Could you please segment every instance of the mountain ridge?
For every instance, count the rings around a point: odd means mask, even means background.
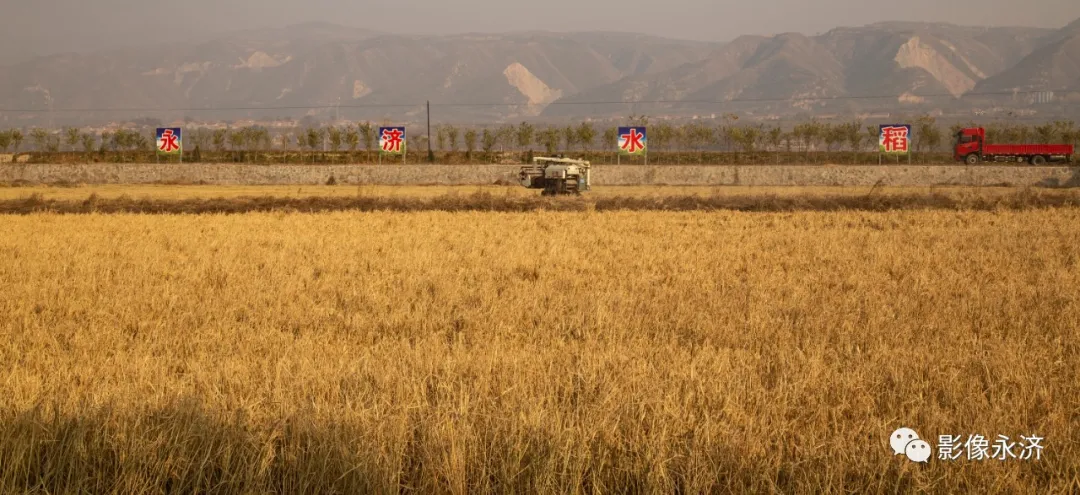
[[[32,124],[51,109],[50,117],[114,120],[131,117],[119,112],[60,112],[66,109],[134,109],[171,119],[190,116],[170,109],[185,108],[203,118],[264,118],[280,115],[326,117],[401,119],[414,117],[426,100],[442,105],[440,118],[501,120],[623,115],[633,112],[691,114],[738,110],[762,115],[807,112],[866,112],[939,105],[956,106],[965,94],[995,85],[1020,64],[1050,68],[1048,74],[1080,84],[1080,74],[1071,67],[1079,50],[1080,19],[1061,29],[959,26],[942,23],[883,22],[857,27],[838,27],[816,36],[790,32],[768,36],[744,35],[725,43],[673,39],[621,31],[466,33],[447,35],[408,35],[319,23],[240,31],[192,45],[163,49],[159,46],[44,56],[0,70],[0,125]],[[731,102],[703,109],[695,101]],[[589,102],[620,102],[628,105],[593,105]],[[651,106],[631,102],[669,102]]]
[[[693,100],[693,104],[665,103],[651,106],[650,111],[684,113],[696,105],[705,114],[730,111],[781,112],[869,112],[920,107],[934,109],[959,105],[958,100],[978,87],[980,82],[1021,62],[1057,31],[1037,28],[987,28],[956,26],[943,23],[886,22],[859,27],[838,27],[816,36],[783,33],[771,36],[738,38],[726,48],[710,53],[708,60],[695,62],[645,78],[629,78],[554,102],[546,113],[550,116],[567,116],[566,102],[584,106],[575,110],[604,114],[605,108],[583,105],[590,100]],[[702,106],[702,101],[712,101],[718,104]]]

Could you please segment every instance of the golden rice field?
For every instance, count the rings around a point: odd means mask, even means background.
[[[777,213],[628,211],[247,213],[234,215],[34,214],[0,216],[0,461],[0,493],[881,493],[1077,493],[1080,481],[1080,208],[1049,208],[1018,211],[789,212]],[[1044,447],[1040,459],[930,461],[922,465],[892,454],[887,435],[900,426],[912,427],[935,446],[939,435],[1039,435]]]
[[[536,197],[540,192],[515,185],[460,185],[438,186],[350,185],[303,185],[281,186],[261,185],[245,186],[209,185],[150,185],[92,184],[67,187],[40,185],[16,187],[0,187],[0,201],[22,198],[36,194],[47,200],[83,200],[92,194],[104,199],[118,198],[124,196],[134,199],[170,200],[250,197],[269,196],[283,198],[338,197],[364,196],[429,198],[448,195],[473,195],[477,193],[516,197]],[[772,187],[750,186],[596,186],[588,193],[588,197],[654,197],[695,195],[710,196],[763,195],[794,196],[801,195],[845,196],[873,194],[937,194],[995,196],[1013,194],[1019,189],[1010,187],[931,186],[925,187]]]

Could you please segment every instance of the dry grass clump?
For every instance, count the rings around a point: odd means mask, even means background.
[[[39,214],[0,217],[0,448],[0,492],[427,493],[541,492],[696,493],[1075,492],[1080,484],[1080,388],[1080,208],[1030,211],[741,212],[415,212],[213,215]],[[898,426],[911,426],[925,437],[968,433],[1045,436],[1041,461],[936,461],[919,466],[891,455],[886,436]]]
[[[162,199],[146,196],[137,199],[129,196],[102,197],[94,193],[82,200],[46,198],[37,193],[15,199],[0,200],[0,214],[61,213],[134,213],[171,214],[238,213],[284,211],[316,213],[338,211],[391,211],[402,212],[435,211],[525,212],[530,211],[603,211],[620,210],[643,211],[703,211],[726,210],[761,212],[804,211],[878,211],[924,209],[977,210],[1019,209],[1080,206],[1080,191],[1016,189],[1006,193],[999,191],[981,192],[975,191],[883,192],[872,190],[861,193],[775,193],[666,195],[586,196],[556,198],[515,194],[498,195],[482,190],[463,195],[455,191],[437,196],[383,196],[379,195],[327,196],[190,197],[181,199]]]

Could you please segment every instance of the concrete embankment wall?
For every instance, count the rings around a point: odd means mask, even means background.
[[[264,165],[224,164],[88,164],[68,165],[7,163],[0,166],[0,182],[111,184],[181,184],[256,185],[323,184],[332,176],[340,184],[426,185],[466,185],[516,182],[518,165]],[[930,186],[935,185],[1080,187],[1080,167],[979,166],[908,166],[904,165],[866,166],[837,165],[813,166],[628,165],[595,165],[593,169],[593,185],[617,185],[870,186],[877,184],[893,186]]]

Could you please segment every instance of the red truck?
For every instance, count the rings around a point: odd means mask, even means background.
[[[985,139],[985,131],[983,127],[961,129],[956,136],[956,143],[954,149],[954,160],[963,161],[970,165],[975,165],[982,161],[1007,162],[1027,162],[1033,165],[1043,165],[1048,162],[1070,162],[1074,151],[1074,146],[1069,144],[986,144]]]

